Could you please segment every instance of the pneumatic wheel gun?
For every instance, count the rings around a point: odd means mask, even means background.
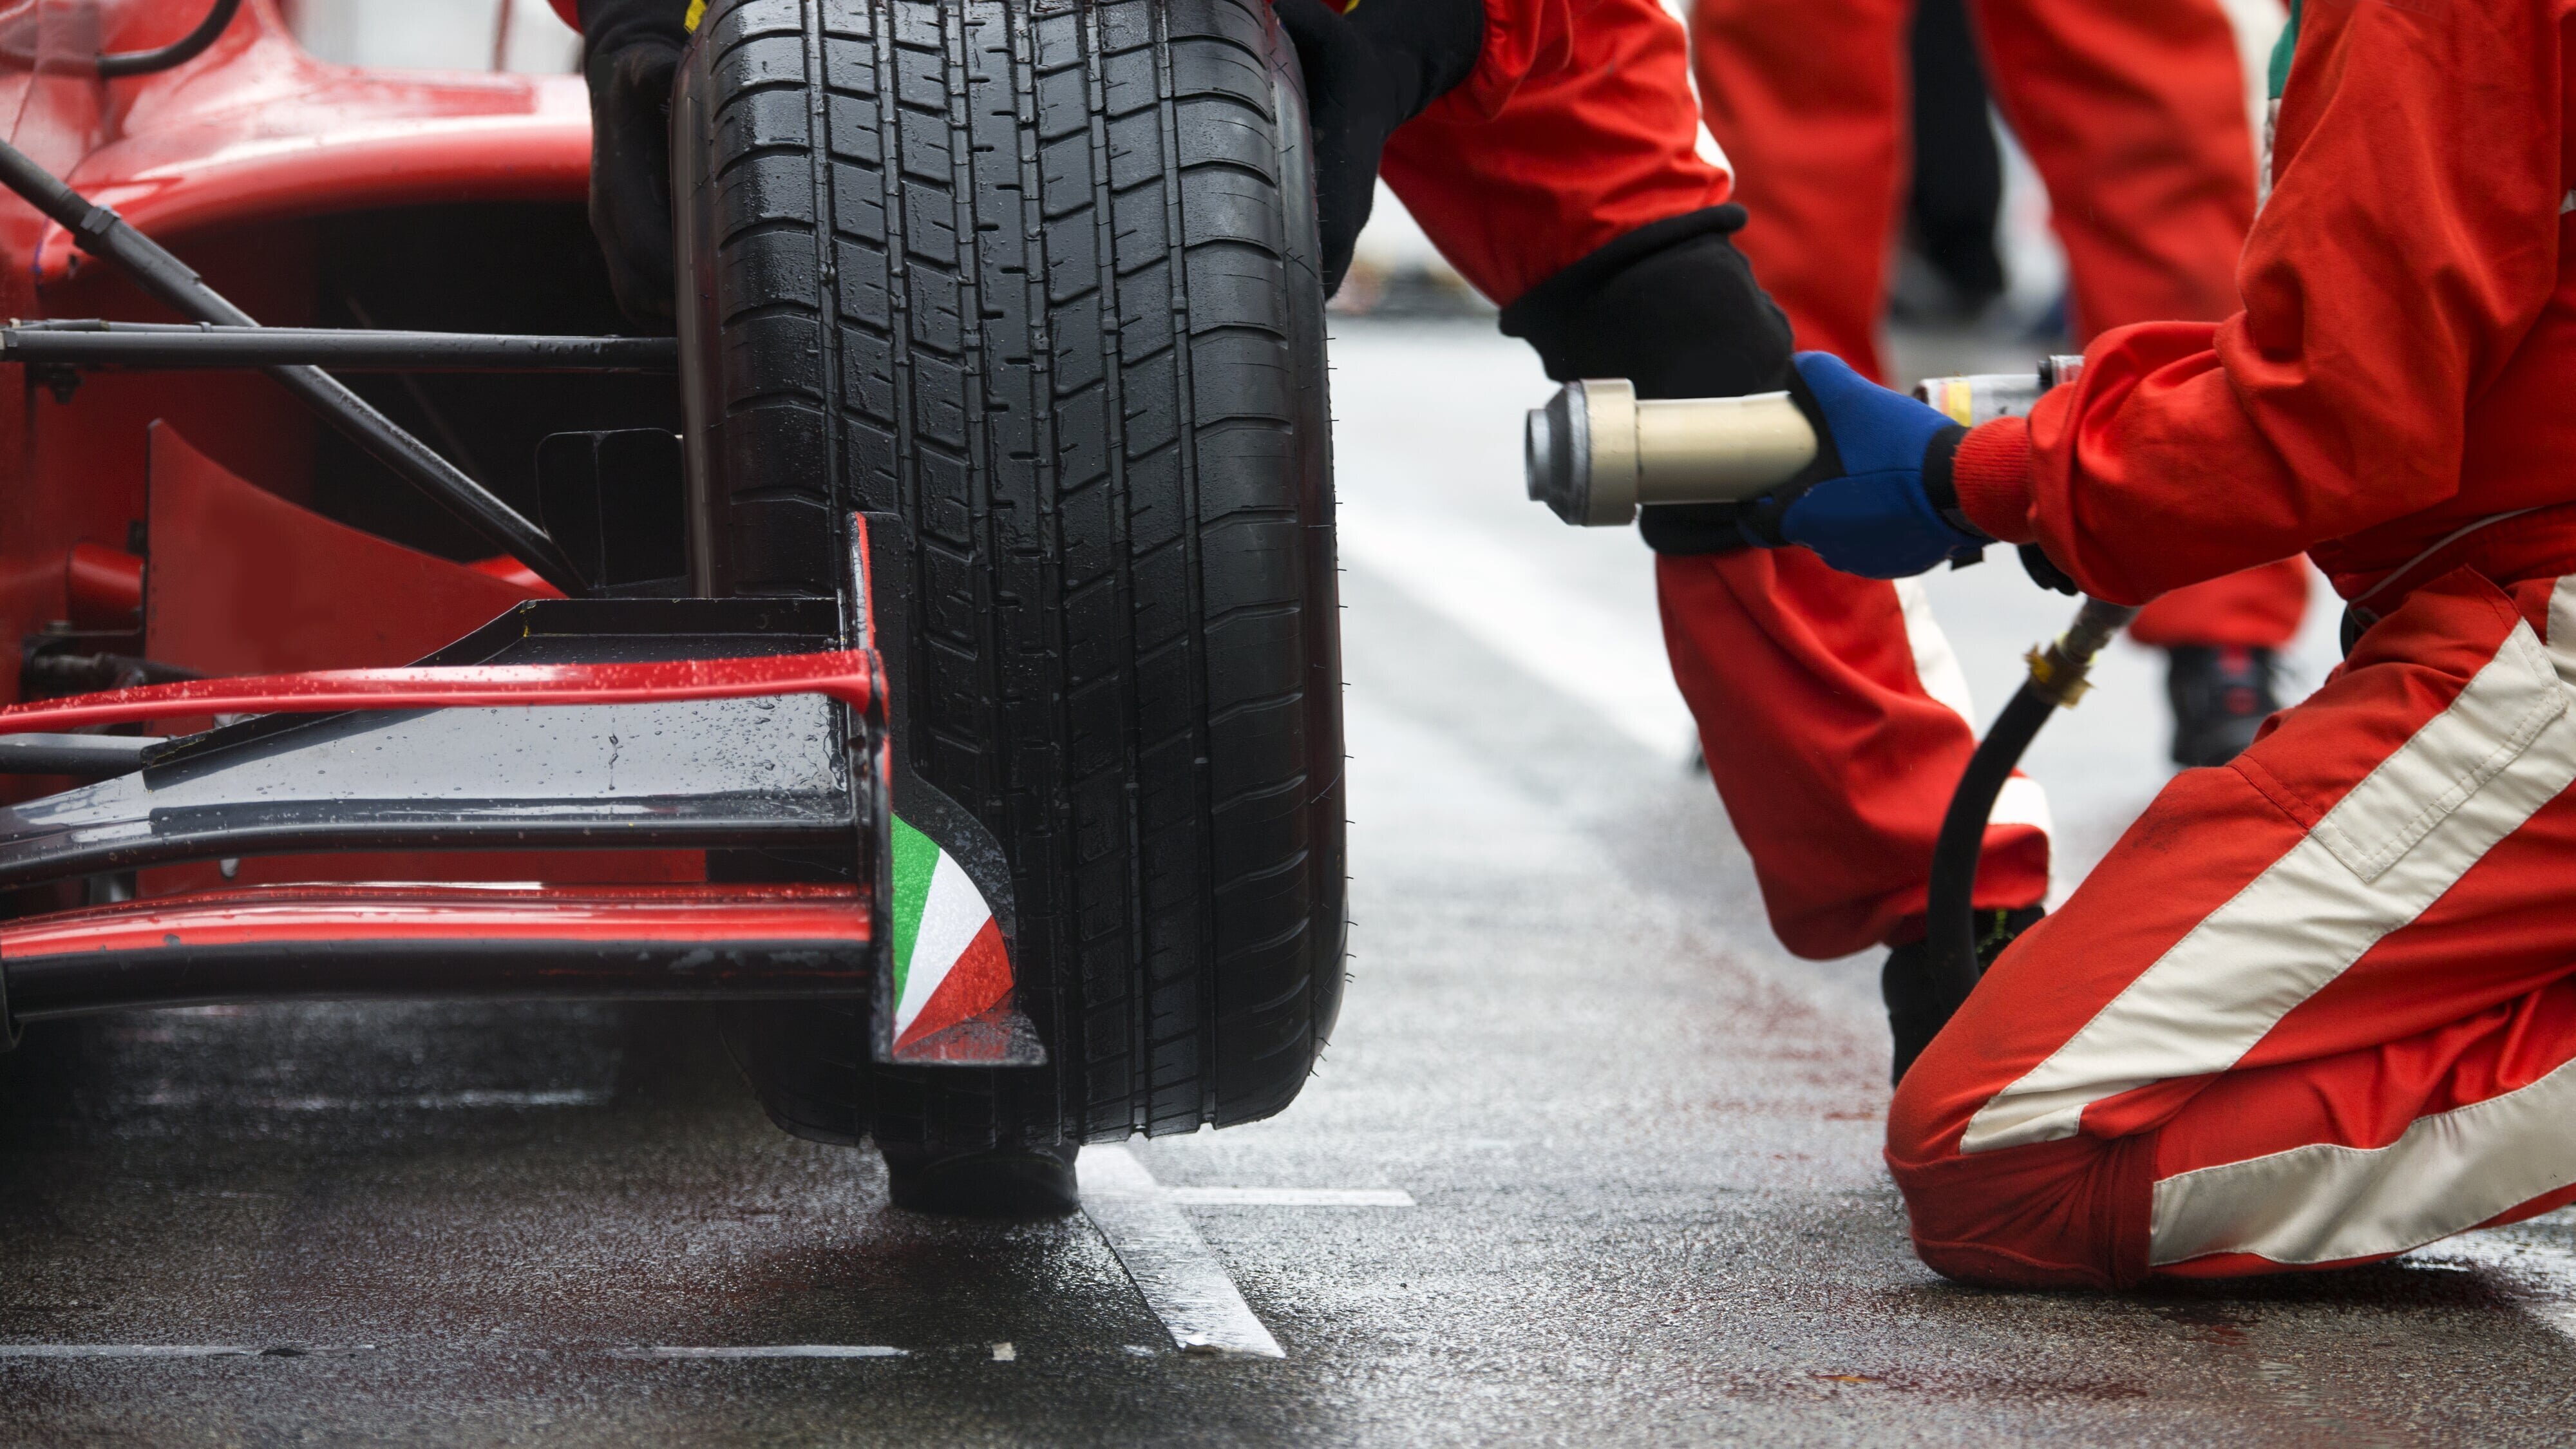
[[[1572,526],[1622,526],[1635,520],[1640,505],[1739,502],[1757,499],[1790,482],[1815,461],[1819,451],[1817,424],[1788,391],[1725,398],[1639,399],[1631,382],[1620,379],[1589,379],[1566,384],[1548,404],[1526,415],[1527,493]],[[2000,417],[2025,415],[2048,388],[2074,380],[2084,364],[2081,356],[2052,356],[2034,373],[1979,374],[1926,379],[1913,395],[1968,427]]]

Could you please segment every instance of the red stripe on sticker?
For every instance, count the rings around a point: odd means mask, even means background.
[[[1012,989],[1012,975],[997,921],[988,919],[896,1045],[897,1052],[924,1038],[978,1016],[1000,1004]]]

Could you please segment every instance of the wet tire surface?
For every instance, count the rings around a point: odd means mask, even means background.
[[[860,1015],[803,1009],[744,1022],[737,1041],[773,1115],[805,1136],[961,1145],[1181,1131],[1268,1116],[1295,1098],[1331,1025],[1340,994],[1344,912],[1342,754],[1322,322],[1301,96],[1290,49],[1261,0],[729,0],[709,7],[684,78],[681,130],[708,138],[684,237],[696,299],[683,344],[708,359],[691,385],[704,453],[698,551],[717,594],[827,592],[837,585],[840,519],[866,513],[882,593],[902,596],[879,640],[888,653],[898,768],[975,817],[1008,859],[1019,992],[1054,1060],[1048,1069],[998,1072],[873,1070]]]

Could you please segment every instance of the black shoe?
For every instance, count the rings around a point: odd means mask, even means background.
[[[1929,973],[1929,946],[1926,940],[1892,948],[1882,970],[1882,996],[1887,1008],[1894,1048],[1890,1084],[1896,1084],[1949,1018]],[[1980,972],[1990,966],[2006,946],[2046,914],[2042,907],[2034,906],[2011,910],[1999,909],[1979,910],[1975,916],[1980,935],[1977,951]]]
[[[919,1212],[960,1216],[1004,1218],[1060,1217],[1080,1210],[1080,1199],[1075,1170],[1078,1144],[1066,1143],[1038,1146],[1000,1146],[966,1151],[944,1152],[918,1146],[878,1143],[889,1173],[891,1203],[896,1207]]]
[[[2251,744],[2262,722],[2280,707],[2274,692],[2276,660],[2273,650],[2246,647],[2178,646],[2169,650],[2168,692],[2176,724],[2171,753],[2175,763],[2189,767],[2224,765]]]

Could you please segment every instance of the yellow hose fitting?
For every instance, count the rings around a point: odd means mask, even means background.
[[[2135,607],[2112,604],[2088,597],[2066,633],[2043,648],[2035,647],[2025,655],[2032,690],[2061,708],[2072,708],[2090,688],[2089,669],[2098,654],[2138,611]]]
[[[2062,640],[2043,647],[2035,646],[2025,653],[2029,677],[2036,690],[2059,707],[2073,708],[2092,687],[2089,678],[2089,661],[2078,661],[2064,657]]]

